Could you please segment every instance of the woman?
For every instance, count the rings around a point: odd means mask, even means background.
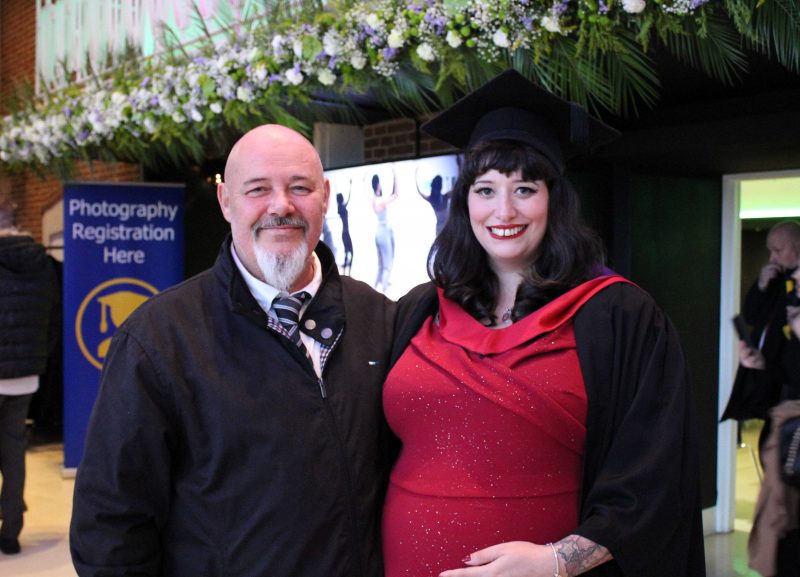
[[[374,288],[385,293],[389,287],[394,258],[394,233],[388,218],[387,206],[398,198],[396,175],[393,171],[393,185],[391,194],[384,196],[379,176],[374,173],[371,183],[373,194],[372,204],[377,220],[375,239],[378,256],[378,270]]]
[[[434,283],[413,289],[401,302],[406,323],[400,327],[399,349],[408,343],[388,377],[384,392],[385,417],[403,445],[391,475],[384,511],[383,536],[386,577],[571,576],[580,574],[667,577],[704,575],[696,447],[684,360],[673,326],[643,291],[603,268],[597,238],[578,223],[577,195],[563,176],[564,158],[591,144],[607,142],[617,133],[565,102],[542,91],[514,72],[505,72],[428,123],[426,131],[467,151],[451,196],[450,217],[432,249],[428,267]],[[583,124],[561,136],[547,123],[552,119]]]

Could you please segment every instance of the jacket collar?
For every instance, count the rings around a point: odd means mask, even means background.
[[[323,344],[331,346],[345,326],[345,317],[342,296],[342,282],[333,254],[323,242],[319,242],[315,250],[322,267],[322,284],[304,314],[300,326],[302,331]],[[214,268],[216,278],[227,288],[228,303],[233,313],[244,315],[253,321],[267,326],[266,315],[251,293],[233,260],[231,252],[232,236],[228,234],[221,247]]]

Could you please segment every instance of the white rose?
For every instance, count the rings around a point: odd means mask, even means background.
[[[426,61],[430,62],[434,60],[436,56],[433,47],[428,43],[422,43],[417,47],[416,52],[419,57]]]
[[[395,27],[389,35],[387,39],[387,43],[390,48],[398,48],[402,47],[404,43],[403,32],[396,28]]]
[[[194,122],[201,122],[203,119],[203,115],[196,109],[192,109],[191,112],[191,117]]]
[[[328,86],[332,85],[335,82],[336,78],[332,71],[328,69],[322,69],[318,74],[318,79],[321,84]]]
[[[358,53],[354,54],[350,57],[350,63],[354,69],[359,70],[363,69],[366,64],[366,57],[362,54]]]
[[[493,35],[492,39],[495,45],[501,48],[505,48],[509,47],[509,40],[506,32],[499,28]]]
[[[222,111],[222,107],[220,103],[215,102],[211,104],[210,103],[209,109],[215,114],[220,114]]]
[[[640,13],[645,9],[646,5],[645,0],[622,0],[623,9],[627,12],[633,14]]]
[[[254,80],[259,84],[263,83],[267,77],[268,73],[266,66],[262,65],[257,65],[253,70],[251,75]]]
[[[273,37],[271,45],[274,54],[279,57],[282,55],[282,44],[284,39],[282,35],[277,35]]]
[[[145,131],[150,134],[154,133],[156,129],[156,124],[154,120],[149,116],[145,118],[143,124]]]
[[[330,30],[323,36],[323,46],[324,50],[328,55],[332,56],[336,56],[341,50],[341,43],[335,31]]]
[[[379,18],[376,14],[372,13],[367,16],[366,21],[367,25],[376,30],[380,27],[381,23]]]
[[[303,82],[304,77],[302,73],[298,70],[293,68],[286,71],[285,76],[289,83],[293,85],[298,85]]]
[[[295,39],[292,46],[294,55],[299,58],[302,58],[303,54],[303,44],[301,40],[302,39]]]
[[[560,24],[558,18],[551,15],[543,16],[541,23],[545,30],[555,33],[561,32]]]
[[[243,86],[238,86],[236,92],[236,99],[245,102],[249,102],[253,100],[253,95],[251,90]]]
[[[186,117],[179,111],[176,110],[176,111],[172,113],[171,117],[176,123],[180,124],[186,121]]]
[[[111,103],[115,106],[120,106],[127,101],[127,97],[125,94],[118,92],[113,92],[111,96]]]
[[[447,43],[453,48],[457,48],[463,43],[463,39],[461,35],[457,32],[453,30],[449,30],[446,39]]]

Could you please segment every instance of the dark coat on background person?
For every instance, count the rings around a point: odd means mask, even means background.
[[[115,333],[90,424],[84,457],[78,469],[70,537],[74,564],[80,577],[145,576],[184,577],[381,577],[379,521],[386,480],[381,392],[390,353],[395,304],[362,283],[339,275],[330,252],[321,242],[316,250],[323,267],[323,283],[302,318],[317,322],[311,333],[318,341],[336,342],[323,371],[326,396],[309,360],[291,341],[267,328],[267,317],[248,289],[231,256],[229,236],[213,268],[153,298],[138,308]]]
[[[7,379],[44,374],[56,327],[52,323],[52,310],[59,299],[57,279],[53,267],[44,247],[27,235],[15,232],[10,234],[0,233],[0,335],[0,379]]]
[[[757,281],[752,285],[746,294],[742,309],[742,315],[747,324],[752,327],[751,339],[754,347],[759,348],[768,366],[778,362],[787,339],[785,334],[787,297],[786,280],[791,275],[791,271],[772,278],[764,292],[759,289]],[[767,420],[769,409],[778,403],[781,397],[781,389],[784,383],[774,378],[773,374],[739,365],[737,371],[729,400],[720,420],[733,419],[741,420],[755,418]]]
[[[701,514],[698,445],[694,407],[684,356],[674,326],[648,295],[633,285],[617,282],[598,293],[575,314],[574,325],[577,352],[587,392],[588,408],[584,472],[580,509],[580,525],[573,531],[609,549],[615,559],[583,574],[592,577],[701,577],[705,575],[704,545]],[[437,293],[432,282],[414,289],[399,302],[397,339],[392,357],[396,360],[427,317],[438,310]]]

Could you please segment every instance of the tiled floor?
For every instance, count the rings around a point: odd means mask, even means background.
[[[62,478],[62,446],[56,443],[32,447],[28,452],[28,479],[26,487],[26,501],[29,509],[25,518],[26,525],[21,537],[22,553],[14,556],[0,555],[0,577],[77,577],[69,558],[67,531],[68,521],[71,511],[71,497],[74,480]],[[706,549],[708,577],[759,577],[756,573],[747,568],[746,542],[759,482],[754,463],[748,448],[739,448],[737,455],[737,498],[735,531],[728,534],[714,535],[706,538]],[[753,430],[750,426],[745,432],[744,441],[755,443]]]

